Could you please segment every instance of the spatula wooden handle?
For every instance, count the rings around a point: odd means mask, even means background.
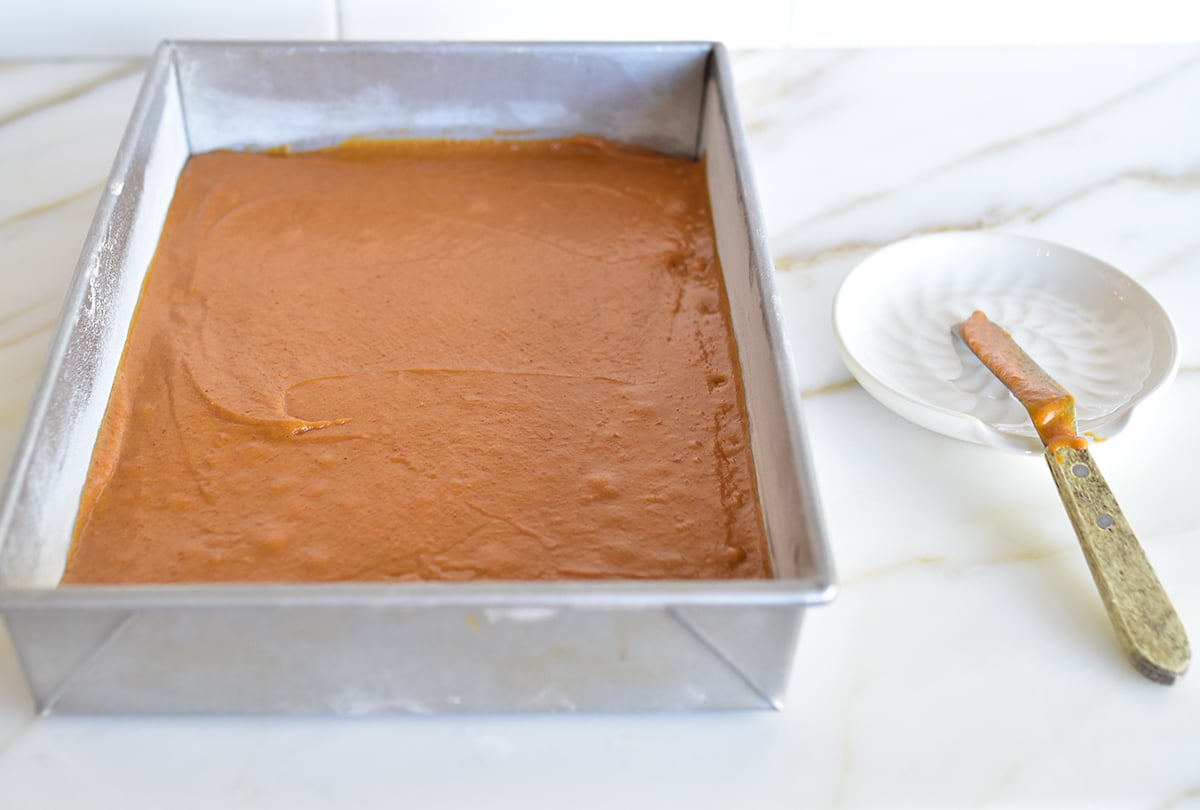
[[[1138,671],[1155,682],[1170,684],[1186,671],[1190,658],[1190,649],[1185,629],[1116,500],[1088,451],[1068,447],[1046,451],[1045,456],[1117,636]]]

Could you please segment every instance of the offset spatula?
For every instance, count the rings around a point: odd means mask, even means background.
[[[1087,440],[1076,434],[1074,397],[1027,356],[1006,331],[978,311],[951,330],[1020,401],[1029,413],[1046,449],[1045,456],[1119,641],[1138,671],[1157,683],[1170,684],[1186,671],[1191,654],[1185,629],[1113,495],[1087,449]]]

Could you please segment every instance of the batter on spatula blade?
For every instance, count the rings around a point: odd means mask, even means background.
[[[951,330],[1025,406],[1046,448],[1045,456],[1119,640],[1138,672],[1157,683],[1170,684],[1187,670],[1190,659],[1190,648],[1185,629],[1116,500],[1087,449],[1087,441],[1076,433],[1074,397],[1022,350],[1009,333],[978,310]]]

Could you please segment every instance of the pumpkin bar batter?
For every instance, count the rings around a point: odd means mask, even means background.
[[[286,154],[214,153],[193,156],[182,173],[142,296],[91,464],[64,583],[752,578],[770,573],[702,164],[590,138],[517,142],[359,142],[317,152]]]

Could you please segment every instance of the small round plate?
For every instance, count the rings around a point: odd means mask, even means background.
[[[950,233],[906,239],[876,252],[848,275],[834,301],[834,329],[843,358],[861,385],[885,406],[919,425],[955,438],[1021,452],[1043,452],[1027,412],[1008,391],[951,333],[951,327],[978,309],[1009,331],[1029,356],[1076,396],[1078,431],[1097,439],[1109,439],[1125,427],[1137,407],[1166,389],[1177,374],[1179,360],[1175,331],[1164,309],[1144,289],[1115,268],[1085,254],[1047,241],[994,233]]]

